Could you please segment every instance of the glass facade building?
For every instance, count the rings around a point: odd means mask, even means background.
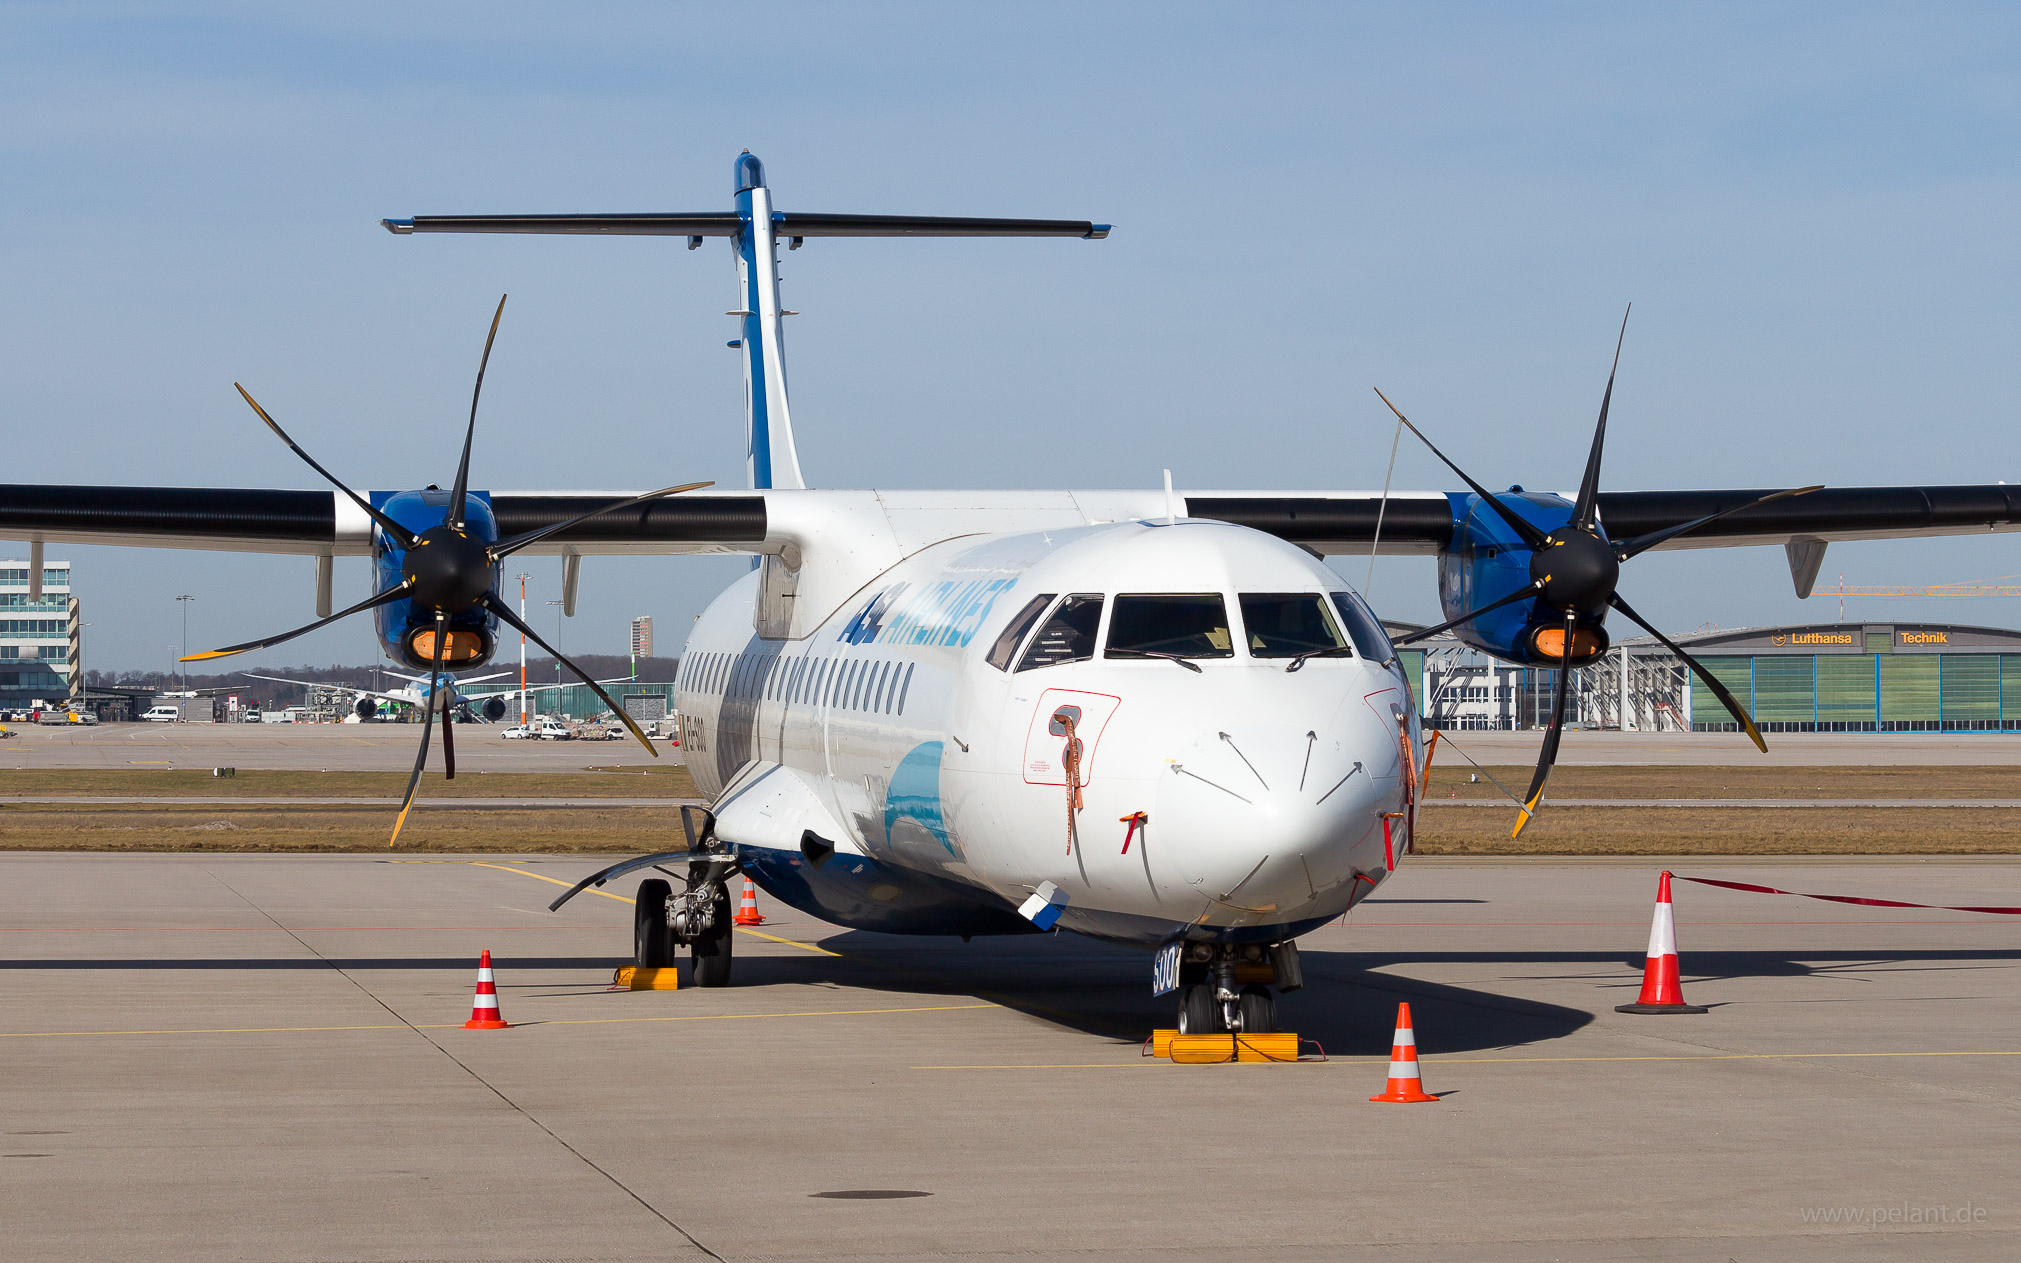
[[[30,600],[29,563],[21,560],[0,561],[0,710],[28,710],[35,701],[59,705],[69,697],[70,647],[70,565],[66,562],[45,563],[40,600]]]
[[[1958,732],[2021,731],[2021,631],[1965,626],[1868,624],[1811,626],[1718,633],[1679,640],[1747,707],[1762,731],[1849,732]],[[1696,731],[1732,731],[1737,727],[1704,683],[1693,677],[1690,690],[1691,727]]]

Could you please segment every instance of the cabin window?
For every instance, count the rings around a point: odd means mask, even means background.
[[[903,683],[900,689],[897,704],[897,713],[903,715],[907,696],[909,692],[909,685],[917,664],[909,664],[906,669]]]
[[[1105,653],[1110,657],[1226,658],[1234,655],[1224,596],[1218,593],[1193,594],[1133,594],[1116,596]]]
[[[852,681],[849,697],[848,709],[855,710],[862,709],[867,683],[875,665],[865,662],[859,664]]]
[[[1019,644],[1055,598],[1056,594],[1047,593],[1036,596],[1016,614],[995,641],[986,659],[989,665],[999,670],[1008,671]]]
[[[1396,652],[1380,622],[1359,596],[1352,592],[1345,591],[1332,593],[1332,599],[1346,626],[1348,634],[1361,655],[1378,663],[1386,663],[1395,658]]]
[[[1287,658],[1303,654],[1352,656],[1352,651],[1329,611],[1324,597],[1315,593],[1243,593],[1239,598],[1244,634],[1252,658]]]
[[[872,707],[873,711],[881,713],[885,710],[886,687],[889,681],[890,671],[890,663],[880,668],[877,679],[874,701]]]
[[[1017,669],[1021,671],[1092,659],[1104,598],[1101,594],[1072,594],[1065,598],[1046,621],[1025,651]]]

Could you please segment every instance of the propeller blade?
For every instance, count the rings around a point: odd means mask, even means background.
[[[395,846],[414,802],[419,781],[424,770],[432,734],[431,730],[436,707],[432,693],[424,708],[424,728],[415,762],[389,844],[389,848]],[[438,612],[435,621],[434,648],[431,663],[430,680],[439,678],[442,654],[446,646],[447,616]]]
[[[617,501],[557,523],[518,535],[493,545],[490,551],[494,563],[542,539],[593,518],[661,498],[715,485],[712,480],[661,489],[625,500]]]
[[[1546,540],[1545,532],[1520,517],[1474,480],[1448,458],[1376,388],[1376,393],[1405,426],[1440,460],[1458,476],[1484,501],[1533,549],[1543,547]]]
[[[1722,683],[1708,671],[1700,661],[1685,651],[1632,609],[1617,592],[1609,599],[1612,606],[1641,627],[1675,654],[1702,680],[1732,715],[1761,752],[1766,753],[1765,742],[1755,723]]]
[[[1625,327],[1633,307],[1631,302],[1624,316],[1610,373],[1586,467],[1575,504],[1572,525],[1579,529],[1590,530],[1594,522],[1605,435],[1605,428],[1622,344],[1625,339]]]
[[[381,511],[375,508],[311,457],[281,428],[241,384],[235,382],[234,386],[262,420],[294,453],[350,499],[404,549],[413,546],[416,536]]]
[[[443,733],[442,740],[444,757],[445,779],[453,781],[455,774],[455,757],[453,737],[454,720],[452,707],[445,705],[443,709]]]
[[[1727,516],[1755,506],[1779,499],[1807,494],[1824,489],[1823,484],[1783,490],[1693,520],[1616,543],[1617,559],[1624,561],[1665,542]]]
[[[636,723],[604,689],[582,669],[546,642],[503,601],[493,593],[487,593],[479,600],[482,605],[551,655],[594,692],[654,758],[660,754]]]
[[[207,660],[273,646],[308,633],[357,613],[374,608],[405,596],[411,584],[404,582],[394,587],[378,593],[366,600],[326,618],[273,637],[185,656],[178,660],[185,662]]]
[[[1538,764],[1511,838],[1519,837],[1538,809],[1543,791],[1555,764],[1562,735],[1564,715],[1572,672],[1571,667],[1560,665],[1551,716],[1540,754]],[[1576,611],[1568,611],[1565,618],[1564,646],[1568,655],[1574,643],[1578,616]]]
[[[449,506],[444,523],[458,530],[463,529],[469,467],[474,437],[474,425],[485,372],[492,347],[499,326],[507,295],[502,295],[488,333],[473,394],[470,416],[458,469],[455,478]]]
[[[1446,630],[1476,618],[1490,611],[1542,592],[1544,588],[1543,581],[1537,581],[1506,596],[1449,621],[1393,640],[1394,645],[1402,646],[1430,638]]]

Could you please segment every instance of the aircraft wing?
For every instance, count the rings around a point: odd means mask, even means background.
[[[0,484],[0,538],[53,542],[327,556],[370,556],[373,527],[370,519],[340,493],[324,490]],[[766,535],[766,506],[760,494],[673,497],[602,515],[525,549],[530,554],[761,552]],[[616,498],[606,493],[534,492],[489,495],[502,538],[558,523]]]
[[[302,681],[248,672],[240,672],[248,678],[287,684],[310,689],[323,689],[350,693],[356,698],[369,697],[387,701],[411,705],[415,704],[415,697],[396,693],[380,692],[369,689],[338,684]]]
[[[935,540],[982,531],[1043,530],[1129,518],[1157,519],[1171,512],[1246,525],[1325,554],[1377,552],[1387,555],[1435,555],[1450,542],[1466,493],[1419,491],[1182,491],[1168,502],[1159,490],[944,490],[695,492],[605,514],[528,547],[532,554],[781,553],[824,536],[863,539],[877,552],[904,554]],[[373,527],[363,513],[334,491],[0,484],[0,539],[316,555],[370,555]],[[1659,547],[1694,548],[1962,534],[2021,529],[2021,486],[1995,485],[1836,487],[1748,508]],[[1763,495],[1763,489],[1600,492],[1600,519],[1618,540],[1675,525]],[[505,491],[488,493],[502,536],[557,523],[628,492]]]

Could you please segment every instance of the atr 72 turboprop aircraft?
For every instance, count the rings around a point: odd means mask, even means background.
[[[480,232],[656,235],[728,240],[738,273],[737,339],[747,378],[748,490],[626,495],[465,491],[470,436],[454,488],[362,497],[327,491],[0,486],[0,533],[42,540],[300,553],[316,557],[324,593],[332,555],[378,555],[377,605],[388,650],[412,665],[480,666],[492,653],[491,616],[533,636],[497,595],[499,557],[516,550],[563,555],[570,600],[582,555],[744,553],[759,561],[700,616],[681,656],[676,695],[689,767],[711,807],[689,811],[683,846],[603,869],[575,890],[648,867],[686,875],[639,884],[633,945],[640,966],[660,966],[688,945],[701,986],[728,982],[731,958],[729,877],[740,870],[785,903],[845,927],[967,937],[1059,928],[1153,950],[1153,990],[1178,992],[1182,1030],[1271,1029],[1276,989],[1301,986],[1295,940],[1377,890],[1410,851],[1424,750],[1417,706],[1378,618],[1322,557],[1346,552],[1434,556],[1447,624],[1465,644],[1504,659],[1558,668],[1591,662],[1607,648],[1610,609],[1666,642],[1615,589],[1622,563],[1648,549],[1783,544],[1799,595],[1808,595],[1828,541],[2015,530],[2021,486],[1606,492],[1598,486],[1612,376],[1576,493],[1492,492],[1462,473],[1465,491],[811,490],[794,449],[782,350],[778,247],[834,236],[1106,237],[1108,226],[1076,221],[816,214],[775,210],[760,161],[746,152],[735,161],[734,208],[724,213],[422,217],[384,222],[396,234]],[[1519,827],[1538,808],[1564,720],[1564,671]],[[1674,644],[1758,743],[1745,710]]]

